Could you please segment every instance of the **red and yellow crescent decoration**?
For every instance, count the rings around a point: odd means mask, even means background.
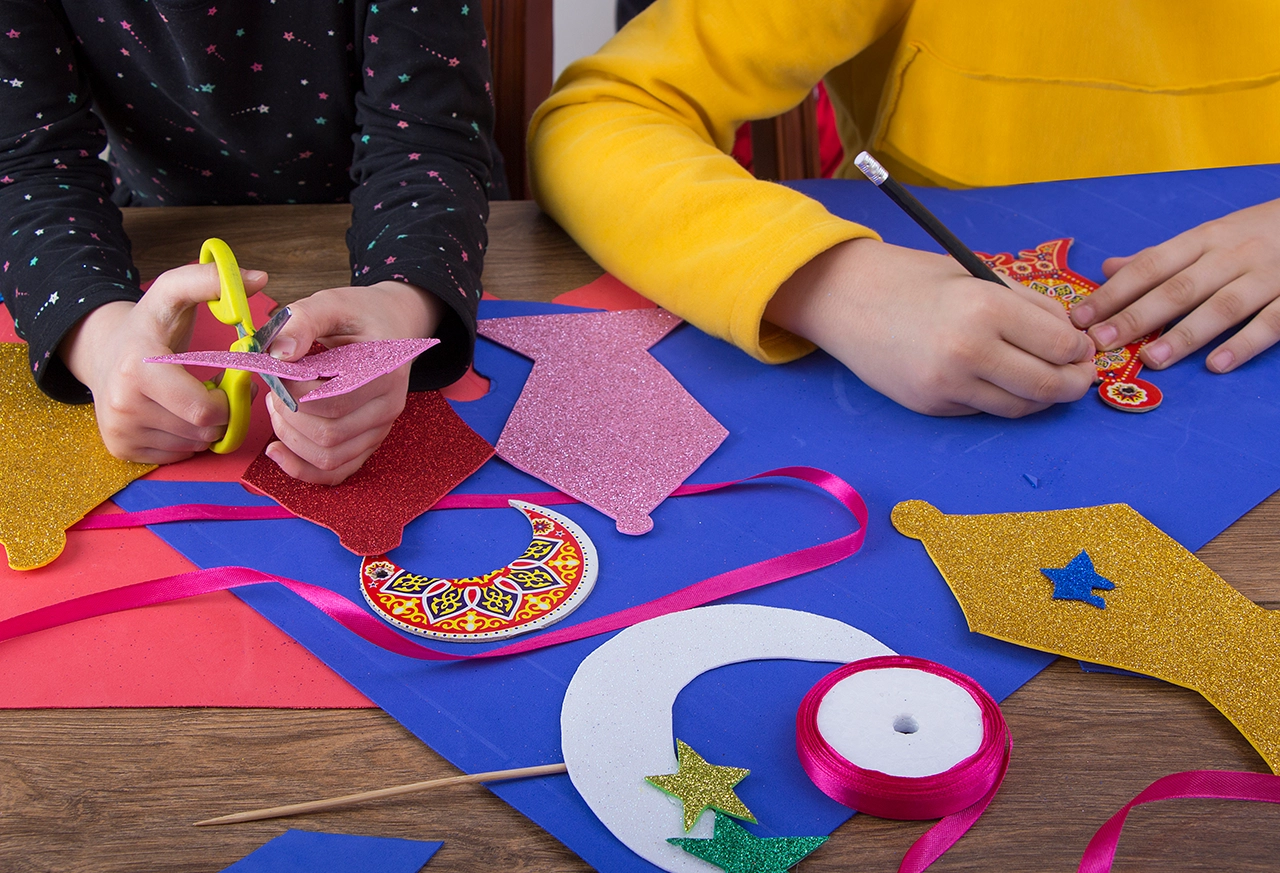
[[[513,499],[508,503],[523,513],[531,524],[533,537],[523,553],[505,566],[477,577],[443,578],[416,574],[402,568],[383,555],[364,557],[361,568],[361,591],[377,614],[397,627],[431,638],[455,642],[484,642],[523,633],[557,622],[578,607],[593,587],[599,570],[595,546],[579,526],[558,512]]]
[[[1055,299],[1067,309],[1097,289],[1096,283],[1070,269],[1066,260],[1072,238],[1049,240],[1032,250],[1021,251],[1017,258],[1007,252],[994,255],[977,253],[990,267],[1048,297]],[[1118,349],[1100,352],[1095,357],[1100,399],[1114,408],[1132,412],[1147,412],[1159,406],[1163,399],[1160,389],[1149,381],[1136,377],[1143,366],[1138,354],[1142,347],[1160,336],[1160,328]]]

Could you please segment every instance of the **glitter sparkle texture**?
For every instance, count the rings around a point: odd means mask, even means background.
[[[1274,771],[1280,771],[1280,614],[1263,609],[1240,594],[1196,557],[1126,504],[1115,504],[1077,509],[983,515],[946,515],[924,501],[899,502],[892,514],[893,525],[907,536],[921,540],[963,609],[971,630],[1034,649],[1150,675],[1197,691],[1229,718]],[[1049,596],[1042,567],[1064,567],[1086,549],[1097,574],[1114,583],[1103,609],[1076,600],[1056,600]]]
[[[28,369],[26,344],[4,343],[0,345],[0,443],[4,448],[0,455],[0,540],[5,546],[9,567],[19,571],[45,566],[59,556],[66,544],[65,530],[127,484],[156,466],[122,461],[111,456],[100,438],[92,405],[67,405],[46,397],[35,384]]]
[[[291,478],[263,453],[248,466],[242,481],[253,490],[273,498],[294,513],[336,532],[345,548],[361,556],[384,554],[400,544],[405,526],[482,466],[493,455],[493,448],[467,425],[437,391],[409,392],[404,410],[379,448],[354,475],[336,486],[313,485]]]
[[[709,808],[753,823],[757,820],[732,789],[750,773],[748,769],[711,764],[684,742],[677,739],[678,771],[672,774],[646,776],[646,781],[680,800],[683,806],[683,826],[686,833],[692,828],[701,814]]]
[[[380,340],[348,344],[306,356],[295,362],[280,361],[265,353],[222,351],[190,352],[147,358],[148,363],[180,364],[219,367],[272,375],[291,381],[308,381],[328,377],[326,382],[297,399],[301,402],[323,399],[348,393],[408,363],[423,352],[439,343],[438,339],[412,339]]]
[[[535,360],[534,367],[498,441],[497,452],[505,461],[614,518],[621,533],[642,534],[653,528],[650,513],[724,441],[728,433],[647,350],[680,323],[679,318],[659,308],[628,311],[488,319],[479,322],[478,333]]]
[[[828,837],[784,837],[762,838],[754,836],[731,818],[721,813],[716,813],[713,839],[671,838],[669,842],[729,873],[784,873],[827,841]]]

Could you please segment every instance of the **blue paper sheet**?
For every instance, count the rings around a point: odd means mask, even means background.
[[[443,843],[403,839],[326,833],[291,829],[224,869],[222,873],[418,873]]]
[[[869,632],[900,652],[938,660],[972,676],[1002,700],[1052,659],[968,632],[958,606],[919,544],[894,532],[888,514],[900,499],[922,498],[951,513],[1019,511],[1127,502],[1189,548],[1198,548],[1280,486],[1273,441],[1280,428],[1280,353],[1267,353],[1225,377],[1206,372],[1202,353],[1150,377],[1165,393],[1161,409],[1137,416],[1106,408],[1095,396],[1017,422],[981,416],[937,420],[910,412],[881,397],[824,354],[770,368],[686,325],[655,346],[652,353],[731,431],[727,441],[690,481],[720,481],[797,463],[826,468],[857,486],[871,508],[870,531],[862,553],[834,567],[734,598],[828,614]],[[262,586],[240,592],[243,599],[311,650],[446,758],[469,772],[559,761],[559,703],[577,664],[604,639],[587,640],[495,664],[413,664],[354,639],[282,588]],[[1057,236],[1075,236],[1072,267],[1098,280],[1102,257],[1126,254],[1229,210],[1280,195],[1280,173],[1271,167],[959,191],[921,190],[918,195],[975,250],[1015,251]],[[710,495],[669,500],[654,512],[655,531],[638,539],[619,535],[610,520],[584,506],[560,508],[584,527],[599,548],[602,570],[595,593],[566,622],[575,624],[655,597],[719,572],[843,534],[852,527],[846,513],[813,488],[761,483]],[[675,733],[710,758],[753,770],[741,791],[768,836],[832,831],[850,813],[809,784],[794,755],[794,714],[802,695],[830,667],[789,662],[756,662],[715,670],[692,683],[676,702]],[[341,549],[334,534],[301,520],[160,525],[152,529],[201,567],[240,563],[333,588],[358,602],[359,559]],[[414,571],[453,577],[493,569],[518,554],[529,538],[528,525],[516,510],[433,512],[411,524],[393,559]],[[611,838],[562,776],[492,786],[493,790],[599,869],[640,872],[654,869]],[[839,214],[875,225],[890,242],[931,247],[929,240],[870,184],[826,181],[797,184]],[[481,340],[475,363],[494,384],[488,397],[455,408],[487,439],[495,441],[532,365],[520,356]],[[235,484],[138,481],[116,498],[129,511],[182,502],[261,503]],[[460,488],[469,492],[543,491],[546,487],[495,459]],[[482,318],[566,310],[544,304],[484,303]]]

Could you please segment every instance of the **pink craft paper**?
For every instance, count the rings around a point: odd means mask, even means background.
[[[721,444],[729,433],[646,350],[679,324],[681,319],[662,309],[638,309],[625,311],[480,320],[478,333],[535,360],[534,367],[500,436],[496,449],[502,459],[610,516],[621,533],[642,534],[653,528],[649,514]]]
[[[102,616],[0,644],[0,709],[186,706],[325,708],[371,708],[372,703],[298,644],[228,592],[216,592],[191,600]],[[70,532],[63,555],[46,567],[19,573],[0,564],[0,620],[70,598],[197,568],[146,528]],[[109,502],[96,511],[119,511]]]
[[[295,399],[305,402],[343,395],[397,369],[438,343],[438,339],[409,338],[380,340],[347,344],[306,356],[294,362],[278,360],[267,353],[223,351],[198,351],[147,358],[147,362],[231,368],[269,375],[296,382],[328,378],[324,384]]]

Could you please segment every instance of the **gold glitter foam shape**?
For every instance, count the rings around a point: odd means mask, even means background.
[[[971,631],[1031,648],[1153,676],[1199,692],[1237,727],[1274,772],[1280,772],[1280,614],[1261,608],[1238,592],[1197,558],[1127,504],[1115,504],[1078,509],[983,515],[947,515],[922,500],[900,502],[892,512],[893,523],[904,535],[921,540],[961,606]],[[1081,601],[1053,599],[1054,585],[1040,569],[1064,567],[1083,550],[1088,552],[1097,573],[1116,584],[1113,590],[1094,590],[1106,603],[1103,609]]]
[[[110,455],[102,442],[91,405],[67,405],[48,398],[37,388],[28,369],[26,345],[19,343],[0,343],[0,542],[6,549],[9,567],[16,570],[36,569],[56,559],[66,545],[65,530],[130,482],[152,470],[156,466],[118,460]]]

